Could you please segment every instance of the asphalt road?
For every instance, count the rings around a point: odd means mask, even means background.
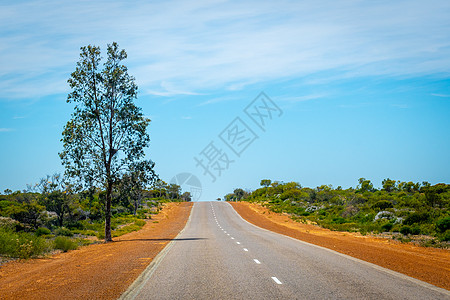
[[[227,202],[199,202],[194,204],[190,218],[183,232],[167,247],[123,296],[122,299],[422,299],[450,299],[450,292],[406,276],[344,255],[259,228],[244,221]]]

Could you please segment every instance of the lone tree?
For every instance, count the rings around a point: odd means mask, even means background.
[[[68,81],[72,91],[68,94],[67,102],[76,104],[71,119],[67,123],[62,134],[63,150],[60,154],[67,175],[78,178],[85,187],[95,182],[106,190],[105,205],[105,242],[112,241],[111,232],[111,204],[113,187],[125,172],[144,166],[153,168],[153,162],[144,160],[144,148],[148,146],[150,140],[146,130],[150,120],[144,117],[140,109],[135,105],[134,101],[137,97],[137,86],[134,78],[128,74],[126,66],[121,63],[127,58],[126,50],[120,50],[118,44],[114,42],[107,46],[107,58],[105,63],[100,67],[101,55],[99,47],[89,45],[81,48],[80,58],[74,71]]]

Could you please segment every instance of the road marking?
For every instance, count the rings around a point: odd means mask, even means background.
[[[234,237],[231,237],[232,240],[234,240]]]
[[[244,251],[248,252],[248,249],[247,248],[243,248]]]
[[[271,277],[276,283],[281,285],[282,284],[280,280],[276,277]]]
[[[240,245],[240,242],[235,242],[239,245]]]
[[[228,236],[231,236],[229,235],[231,234],[227,233]]]
[[[256,264],[261,264],[261,262],[257,259],[253,259]],[[273,278],[273,277],[272,276],[272,278]]]

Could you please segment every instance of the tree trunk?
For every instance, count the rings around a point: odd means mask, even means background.
[[[112,241],[111,228],[111,209],[112,189],[112,183],[109,179],[108,182],[106,194],[106,200],[105,217],[105,242],[110,242]]]

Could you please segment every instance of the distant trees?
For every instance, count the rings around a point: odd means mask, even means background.
[[[186,202],[190,202],[192,199],[190,192],[184,192],[181,196],[182,200]]]
[[[75,104],[72,119],[67,122],[62,135],[63,150],[60,154],[67,175],[78,178],[86,185],[94,181],[101,185],[106,190],[105,201],[105,241],[112,241],[111,230],[111,206],[113,187],[127,170],[131,172],[138,165],[144,161],[144,148],[148,146],[150,139],[146,130],[150,120],[144,117],[140,109],[133,103],[137,96],[137,86],[133,77],[128,74],[127,67],[121,63],[127,58],[126,50],[120,50],[116,42],[108,45],[106,62],[100,67],[101,57],[100,47],[93,46],[81,47],[80,59],[68,82],[72,90],[68,97],[67,102]]]
[[[358,190],[363,193],[366,192],[370,192],[374,191],[373,185],[370,180],[368,180],[364,178],[359,178],[358,183],[359,181]]]
[[[271,185],[271,180],[267,179],[263,179],[262,181],[261,179],[260,185],[264,187],[267,187]]]
[[[396,190],[397,190],[397,188],[396,181],[388,178],[382,181],[382,186],[383,190],[384,190],[390,193]]]
[[[344,189],[340,186],[336,189],[329,185],[321,185],[315,188],[302,187],[298,182],[273,182],[267,179],[261,180],[261,188],[246,193],[243,189],[237,189],[223,197],[227,201],[242,201],[259,202],[275,212],[282,212],[290,214],[294,220],[299,220],[303,222],[312,222],[334,230],[369,232],[383,232],[387,231],[409,235],[425,234],[433,236],[440,241],[450,241],[450,231],[450,184],[441,184],[431,185],[425,182],[419,183],[392,180],[388,178],[383,180],[381,189],[377,190],[369,179],[360,178],[356,189],[352,188]]]
[[[239,201],[240,201],[245,194],[245,191],[243,189],[239,188],[234,190],[234,195],[236,196],[236,200]]]
[[[154,163],[149,161],[141,161],[141,162],[131,165],[128,172],[122,175],[122,177],[116,187],[117,191],[117,197],[119,202],[125,207],[129,209],[131,208],[134,215],[136,215],[138,209],[140,204],[143,197],[144,190],[151,184],[152,184],[157,176],[154,171]]]
[[[40,180],[36,187],[40,193],[40,198],[39,202],[44,205],[47,211],[54,212],[57,217],[57,221],[59,226],[63,226],[65,220],[71,213],[71,208],[73,201],[73,186],[68,179],[57,173],[56,174],[42,178]]]

